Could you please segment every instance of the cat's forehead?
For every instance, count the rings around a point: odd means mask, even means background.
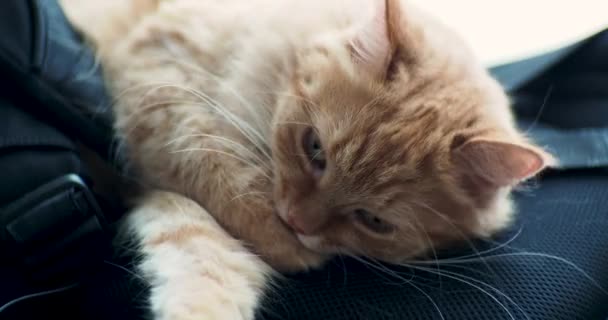
[[[336,163],[336,169],[342,179],[366,188],[372,188],[379,192],[396,184],[402,184],[416,179],[421,175],[421,170],[425,170],[435,162],[434,158],[438,156],[443,142],[438,134],[431,132],[436,130],[431,123],[426,123],[426,129],[415,124],[407,125],[397,119],[391,120],[388,116],[384,119],[372,117],[368,120],[360,119],[340,132],[336,132],[328,143],[328,156]],[[426,122],[421,117],[418,122]],[[432,113],[428,113],[427,117],[432,117]]]
[[[479,84],[479,78],[464,72],[434,70],[413,72],[395,81],[391,86],[385,84],[381,86],[351,78],[339,72],[331,75],[331,80],[318,87],[310,97],[318,103],[318,117],[313,121],[319,130],[326,146],[329,158],[336,162],[342,180],[365,186],[382,186],[403,183],[417,177],[425,170],[433,170],[445,162],[452,137],[458,132],[475,125],[485,119],[488,90]]]
[[[358,109],[349,114],[337,112],[322,119],[323,134],[327,144],[328,157],[335,161],[337,168],[345,180],[362,185],[386,187],[386,185],[399,184],[417,179],[421,176],[427,176],[433,171],[443,170],[443,166],[449,159],[449,150],[452,138],[455,134],[473,125],[481,119],[475,96],[468,96],[464,93],[458,95],[459,91],[445,92],[434,90],[435,95],[423,94],[416,96],[408,96],[401,100],[379,99],[367,103],[363,106],[350,106]],[[428,86],[429,92],[433,91],[432,86]]]

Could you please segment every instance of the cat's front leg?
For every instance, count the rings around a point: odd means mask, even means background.
[[[153,192],[142,198],[138,206],[130,214],[126,223],[139,245],[139,249],[143,256],[138,269],[150,285],[150,307],[154,315],[154,319],[163,320],[209,320],[254,319],[254,314],[261,295],[270,274],[270,268],[256,256],[250,253],[236,240],[228,235],[200,205],[178,194],[164,192]]]

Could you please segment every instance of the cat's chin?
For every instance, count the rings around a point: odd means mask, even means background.
[[[293,239],[295,243],[289,243],[285,242],[278,246],[283,247],[283,249],[278,249],[283,252],[276,256],[272,255],[268,256],[264,259],[272,268],[279,272],[286,273],[297,273],[321,268],[331,257],[330,255],[320,253],[309,249],[295,237]]]
[[[331,256],[316,251],[306,246],[306,244],[300,240],[296,232],[287,225],[280,217],[276,211],[272,219],[275,223],[272,229],[274,229],[274,237],[270,238],[266,238],[266,241],[258,242],[259,247],[257,249],[265,261],[275,270],[282,273],[294,273],[321,268]]]
[[[285,222],[285,220],[278,211],[276,213],[281,223],[289,232],[293,234],[299,243],[307,249],[318,254],[323,255],[331,255],[336,253],[340,250],[333,250],[323,245],[323,237],[316,235],[307,235],[299,233],[293,229],[290,225]]]
[[[308,249],[314,252],[325,255],[331,255],[339,253],[340,250],[325,246],[323,243],[323,239],[321,236],[309,235],[305,235],[296,233],[296,237],[301,244]]]

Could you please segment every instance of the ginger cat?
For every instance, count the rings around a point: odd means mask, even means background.
[[[156,319],[251,319],[273,271],[296,271],[319,266],[335,254],[364,255],[394,264],[423,254],[432,247],[445,247],[468,238],[490,236],[509,225],[513,212],[509,196],[512,188],[555,162],[551,156],[527,140],[515,127],[506,95],[454,33],[402,0],[157,0],[63,0],[64,7],[75,25],[84,31],[98,51],[111,93],[115,96],[115,126],[135,175],[148,187],[124,222],[144,257],[138,269],[151,285],[150,307]]]

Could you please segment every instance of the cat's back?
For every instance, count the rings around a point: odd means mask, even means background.
[[[364,19],[365,15],[370,12],[373,2],[368,0],[334,1],[311,0],[307,1],[289,0],[163,0],[60,0],[62,6],[73,23],[93,40],[100,50],[113,46],[128,37],[133,30],[144,20],[155,20],[158,28],[178,29],[185,34],[191,34],[199,41],[213,41],[215,36],[226,42],[256,37],[283,36],[297,41],[328,29],[345,28],[355,21]]]
[[[100,53],[111,52],[111,56],[103,61],[108,68],[116,70],[118,77],[132,77],[129,85],[154,79],[159,81],[178,82],[164,66],[153,73],[150,61],[163,66],[167,63],[167,56],[173,59],[173,68],[179,64],[191,71],[205,70],[206,76],[199,73],[193,80],[190,74],[179,77],[197,82],[196,87],[215,93],[218,80],[235,91],[244,93],[248,90],[258,92],[279,87],[285,80],[289,62],[298,51],[317,38],[336,34],[364,23],[373,10],[376,0],[280,0],[109,0],[105,1],[89,0],[61,0],[69,16],[95,43]],[[405,1],[401,1],[406,29],[420,33],[424,39],[421,43],[411,43],[410,49],[426,57],[441,69],[466,69],[467,79],[474,75],[475,81],[487,85],[486,75],[461,39],[447,28]],[[434,66],[426,66],[433,72]]]
[[[106,51],[129,37],[140,25],[144,20],[148,24],[152,24],[158,31],[182,28],[181,32],[188,33],[198,33],[200,39],[204,39],[204,33],[210,29],[219,30],[221,28],[224,40],[229,40],[227,36],[231,30],[237,30],[250,23],[243,20],[243,13],[252,9],[255,2],[269,2],[265,0],[247,1],[228,0],[224,1],[210,0],[201,1],[185,0],[168,1],[158,0],[109,0],[105,1],[89,0],[60,0],[63,8],[71,22],[87,36],[99,50]]]

